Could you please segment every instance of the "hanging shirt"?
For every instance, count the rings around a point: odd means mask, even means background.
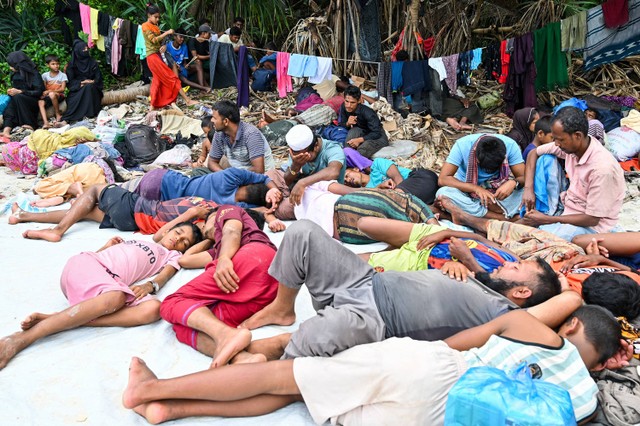
[[[317,57],[317,71],[314,76],[310,77],[308,81],[313,84],[321,83],[323,81],[332,79],[332,58]]]
[[[439,58],[429,58],[428,61],[429,66],[437,72],[441,81],[446,79],[447,77],[447,71],[443,62],[442,58],[438,57]]]
[[[586,41],[587,25],[586,21],[587,17],[587,11],[582,11],[561,21],[561,43],[562,51],[571,51],[582,50],[585,46]]]
[[[160,35],[160,28],[154,25],[155,29],[151,27],[151,23],[147,28],[146,24],[149,22],[145,22],[140,29],[138,27],[138,34],[136,37],[136,44],[135,51],[136,55],[140,55],[140,60],[144,59],[148,56],[153,53],[157,53],[160,48],[160,43],[152,43],[146,39],[150,36],[144,33],[153,34],[157,35],[156,36]]]
[[[90,48],[93,47],[93,41],[91,37],[91,9],[89,6],[79,2],[79,7],[82,27],[82,31],[88,36],[88,45]]]
[[[482,61],[482,53],[484,48],[477,48],[472,51],[473,57],[471,63],[471,70],[475,70],[478,68]]]
[[[288,71],[288,75],[294,77],[310,77],[314,76],[317,72],[318,66],[318,62],[317,57],[313,56],[304,55],[296,54],[292,54],[289,61]]]

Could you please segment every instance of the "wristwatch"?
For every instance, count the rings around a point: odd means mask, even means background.
[[[152,281],[148,281],[152,284],[153,289],[154,290],[149,293],[151,294],[155,294],[159,291],[160,287],[158,283],[156,281],[150,280]]]
[[[294,171],[291,167],[288,168],[289,172],[292,176],[296,176],[299,172]]]

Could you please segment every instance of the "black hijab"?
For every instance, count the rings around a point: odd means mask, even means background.
[[[75,40],[73,46],[72,57],[70,63],[70,67],[74,67],[82,74],[90,74],[93,68],[97,63],[90,55],[88,50],[84,51],[87,47],[87,43],[81,40]]]
[[[7,56],[7,63],[19,73],[23,79],[26,84],[31,87],[35,76],[40,74],[36,66],[28,56],[24,52],[20,51],[14,51]]]
[[[516,141],[520,147],[522,152],[533,141],[535,134],[529,128],[536,115],[538,113],[535,108],[528,107],[515,111],[513,118],[512,130],[506,135]]]

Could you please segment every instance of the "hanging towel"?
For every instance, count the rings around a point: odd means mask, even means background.
[[[277,52],[276,60],[277,80],[277,86],[280,99],[286,97],[288,93],[293,91],[292,80],[288,74],[288,70],[290,58],[290,54],[285,52]]]
[[[447,75],[445,79],[448,87],[452,93],[456,93],[457,89],[457,76],[458,58],[459,54],[454,54],[442,58]]]
[[[403,72],[404,61],[396,61],[391,63],[391,86],[392,92],[397,92],[401,90],[403,86],[403,76],[402,72]]]
[[[498,79],[498,83],[505,84],[507,80],[509,71],[510,55],[507,48],[508,42],[507,40],[503,40],[500,45],[500,49],[501,69],[500,77]]]
[[[231,43],[220,43],[216,41],[210,41],[210,88],[224,88],[233,86],[237,86],[237,68],[235,52]]]
[[[431,89],[430,68],[426,59],[421,61],[405,61],[402,71],[402,77],[403,83],[402,85],[403,95],[407,96],[430,91]]]
[[[119,63],[122,57],[122,47],[119,40],[119,35],[120,29],[122,22],[122,18],[116,18],[113,25],[113,29],[114,31],[112,40],[111,55],[111,65],[112,73],[116,75],[118,74],[119,67]]]
[[[110,17],[109,15],[103,12],[99,11],[98,14],[97,24],[98,28],[98,34],[106,37],[107,36],[109,35],[109,31]]]
[[[93,42],[91,38],[91,9],[89,6],[79,2],[79,7],[82,26],[82,32],[88,36],[88,45],[90,48],[93,47]]]
[[[561,21],[561,29],[562,51],[577,51],[581,50],[585,47],[587,28],[586,20],[587,18],[587,11],[585,10]]]
[[[146,46],[143,31],[137,31],[135,47],[135,51],[134,49],[135,54],[140,55],[140,60],[144,60],[147,56],[146,51]]]
[[[237,103],[238,107],[244,106],[245,107],[249,107],[249,75],[250,71],[248,63],[247,53],[247,49],[244,45],[239,47],[238,56],[237,83],[237,89],[238,93],[237,98]]]
[[[304,55],[296,54],[292,54],[289,61],[288,75],[292,77],[310,77],[314,76],[317,72],[318,66],[318,62],[317,57],[313,56]]]
[[[378,74],[376,82],[376,89],[381,97],[385,98],[389,103],[392,99],[392,87],[391,83],[392,79],[392,70],[390,62],[383,62],[378,65]]]
[[[90,37],[94,42],[96,46],[100,51],[105,52],[105,41],[103,36],[99,32],[99,20],[98,22],[99,14],[99,10],[92,8],[90,8],[91,37]]]
[[[322,81],[331,79],[332,73],[332,58],[317,57],[317,71],[313,76],[309,78],[308,82],[313,84],[317,84],[322,82]]]
[[[616,29],[612,29],[606,28],[602,8],[598,6],[591,9],[587,12],[587,38],[586,47],[584,51],[585,69],[588,70],[597,66],[618,61],[632,55],[640,53],[640,43],[638,43],[638,34],[640,34],[640,0],[631,0],[628,5],[629,7],[629,21],[625,24]]]
[[[447,71],[443,62],[442,58],[438,57],[439,58],[429,58],[428,61],[429,66],[437,72],[441,81],[446,79],[447,77]]]
[[[485,48],[477,48],[472,51],[472,53],[473,57],[471,63],[470,69],[472,70],[476,70],[478,68],[482,61],[482,57],[483,49]]]
[[[602,8],[605,24],[607,28],[615,29],[625,24],[629,21],[629,8],[627,0],[608,0],[602,4]]]
[[[111,66],[112,62],[111,60],[112,56],[113,38],[115,31],[113,27],[117,18],[115,18],[105,14],[107,17],[107,23],[108,27],[107,30],[107,34],[105,37],[105,51],[106,61],[107,65]]]
[[[469,86],[470,82],[471,63],[473,56],[473,51],[467,51],[459,54],[458,60],[457,77],[457,84],[460,86]]]
[[[564,87],[568,86],[569,82],[567,67],[566,55],[562,53],[561,44],[560,22],[553,22],[540,29],[534,31],[534,45],[535,63],[537,71],[536,82],[535,87],[537,91],[553,90],[558,87]]]

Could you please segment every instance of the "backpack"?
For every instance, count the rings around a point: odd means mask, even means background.
[[[330,124],[323,129],[322,128],[321,137],[330,140],[335,141],[343,145],[345,144],[346,138],[348,133],[347,129],[343,127]]]
[[[141,164],[153,162],[158,156],[162,152],[166,149],[166,142],[158,136],[154,129],[148,126],[136,124],[129,127],[125,133],[124,144],[132,161]]]
[[[256,92],[262,91],[264,92],[273,90],[273,83],[276,77],[276,70],[258,69],[253,72],[253,78],[252,89]]]

